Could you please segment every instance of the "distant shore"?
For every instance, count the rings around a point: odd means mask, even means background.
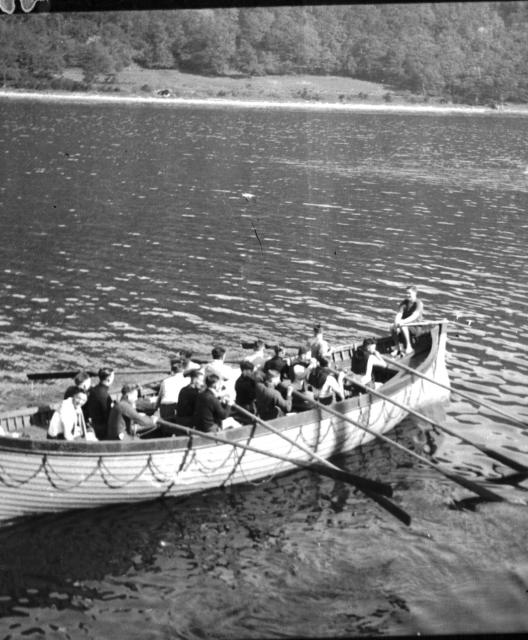
[[[10,88],[0,89],[0,99],[41,100],[68,103],[99,103],[141,105],[154,105],[166,107],[199,106],[268,109],[287,109],[343,112],[370,112],[424,114],[499,114],[528,115],[528,105],[501,105],[475,106],[449,103],[437,98],[429,98],[405,92],[401,93],[389,86],[348,77],[308,75],[278,75],[246,77],[206,76],[181,72],[175,69],[145,69],[135,65],[131,65],[115,75],[110,83],[101,81],[88,91],[81,90],[52,89],[27,90]],[[75,84],[84,82],[82,69],[72,67],[64,71],[61,81]]]
[[[359,112],[384,112],[426,114],[489,114],[528,115],[528,106],[515,106],[509,105],[499,108],[494,107],[445,104],[414,104],[398,103],[340,102],[301,100],[224,98],[207,97],[203,98],[122,94],[117,95],[106,92],[74,92],[7,90],[0,89],[0,99],[9,100],[28,100],[52,102],[129,104],[147,104],[167,107],[174,106],[209,106],[268,109],[292,109],[326,111]]]

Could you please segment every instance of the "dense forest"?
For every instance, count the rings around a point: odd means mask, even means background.
[[[493,102],[528,102],[528,2],[457,3],[293,6],[135,12],[76,13],[5,16],[0,20],[0,85],[7,87],[89,89],[95,81],[105,78],[111,88],[113,74],[133,62],[145,68],[169,68],[206,75],[224,75],[313,74],[347,76],[387,84],[396,89],[463,103],[478,104]],[[62,77],[63,70],[70,67],[82,68],[83,82],[75,82]]]

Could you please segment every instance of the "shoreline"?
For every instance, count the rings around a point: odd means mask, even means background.
[[[267,109],[279,109],[348,112],[367,112],[448,115],[505,115],[528,116],[528,106],[509,106],[498,108],[479,106],[445,104],[446,105],[398,103],[336,102],[297,100],[290,100],[219,98],[208,98],[145,96],[134,94],[115,95],[98,92],[67,92],[45,91],[0,90],[0,100],[31,100],[45,102],[69,102],[74,103],[152,105],[166,106],[200,106]]]

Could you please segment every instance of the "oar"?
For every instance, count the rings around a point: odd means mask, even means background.
[[[504,499],[497,494],[485,488],[480,486],[474,482],[447,471],[438,466],[426,458],[407,448],[395,441],[367,427],[322,403],[309,399],[314,405],[327,412],[357,427],[399,449],[423,463],[433,468],[454,482],[475,493],[484,499],[491,501],[501,501]],[[389,398],[385,398],[389,401],[392,402]],[[295,391],[293,393],[300,393]]]
[[[361,482],[366,489],[390,497],[392,496],[392,487],[387,484],[360,477],[338,467],[307,447],[295,441],[267,422],[233,402],[233,408],[252,420],[256,422],[293,446],[298,448],[312,459],[316,461],[331,472],[326,474],[332,477],[332,473],[340,474],[338,479],[349,477],[352,484]]]
[[[390,359],[385,356],[382,356],[387,363],[394,365],[400,368],[439,386],[461,397],[466,399],[476,406],[482,406],[487,408],[496,413],[505,417],[526,429],[528,425],[524,423],[511,414],[492,404],[477,398],[473,395],[466,392],[462,392],[421,373],[412,368],[405,365],[397,360]]]
[[[28,373],[27,378],[32,381],[39,380],[61,379],[72,378],[85,369],[75,369],[77,370],[55,371],[36,373]],[[167,368],[163,369],[133,369],[115,370],[120,375],[167,374]],[[91,377],[95,377],[99,374],[91,370],[86,371]]]
[[[382,495],[365,487],[365,485],[370,486],[372,481],[368,480],[365,484],[365,479],[340,470],[339,471],[331,470],[321,465],[315,467],[311,464],[302,460],[295,459],[284,456],[280,454],[260,449],[253,446],[224,438],[215,434],[203,432],[182,425],[178,425],[159,419],[158,424],[177,430],[181,430],[190,435],[202,437],[221,444],[225,444],[248,451],[280,460],[301,468],[315,471],[322,475],[327,475],[333,479],[337,478],[343,481],[351,484],[400,520],[406,525],[410,525],[411,519],[409,514]]]
[[[83,369],[75,369],[77,370],[53,371],[37,373],[27,373],[27,379],[34,381],[39,381],[57,379],[73,378],[80,372],[85,370]],[[116,368],[115,371],[117,375],[146,375],[155,374],[168,375],[168,367],[161,369],[122,369]],[[200,359],[194,359],[193,361],[201,365],[209,363],[212,360]],[[241,360],[224,360],[226,364],[238,365]],[[97,373],[91,370],[85,371],[92,377],[96,377]]]
[[[285,349],[298,349],[299,345],[282,345],[280,341],[273,344],[266,344],[264,345],[266,349],[273,349],[277,344],[281,345]],[[252,341],[246,340],[248,341],[241,341],[241,345],[243,349],[256,349],[256,341]]]
[[[381,392],[366,386],[349,377],[348,379],[361,388],[371,394],[389,402],[412,415],[433,425],[438,429],[474,447],[491,458],[517,471],[528,471],[528,467],[523,464],[512,459],[505,455],[476,442],[465,437],[423,414],[402,403],[397,401]],[[413,373],[416,371],[404,365],[406,369]],[[392,364],[392,360],[384,358]],[[431,382],[435,382],[431,377]]]
[[[471,325],[471,320],[466,324],[455,321],[453,321],[446,319],[441,320],[419,321],[416,322],[406,323],[402,325],[407,327],[414,326],[430,326],[428,325],[435,326],[441,324],[450,324],[462,327],[466,329],[472,330]]]
[[[504,454],[489,448],[465,437],[443,425],[429,417],[422,414],[408,406],[401,403],[391,398],[380,392],[367,387],[351,379],[356,384],[368,392],[389,402],[403,409],[412,415],[433,425],[438,429],[450,435],[455,437],[479,450],[486,455],[511,468],[517,471],[524,472],[528,472],[528,467],[510,458]],[[436,382],[435,380],[421,374],[413,369],[402,364],[402,368],[421,377],[423,377],[431,382]],[[383,356],[386,361],[392,365],[394,361]],[[436,383],[441,386],[445,386],[440,383]]]

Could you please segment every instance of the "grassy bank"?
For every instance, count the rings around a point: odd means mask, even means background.
[[[287,76],[239,77],[211,77],[189,74],[170,69],[144,69],[133,65],[117,74],[113,83],[98,83],[93,90],[139,96],[156,96],[165,91],[169,97],[191,99],[232,99],[246,101],[270,101],[285,102],[298,101],[302,102],[355,103],[359,102],[378,104],[395,102],[404,103],[424,103],[423,97],[398,94],[386,85],[344,77],[303,75]],[[82,72],[77,69],[70,69],[64,76],[71,80],[82,81]]]
[[[117,74],[111,81],[95,83],[90,91],[45,90],[41,88],[37,91],[0,89],[0,95],[7,97],[26,97],[33,100],[42,97],[59,101],[86,101],[90,100],[134,102],[170,102],[191,101],[197,104],[216,102],[228,105],[282,106],[300,108],[332,108],[346,110],[366,110],[444,113],[494,113],[501,112],[528,116],[528,106],[523,105],[477,106],[450,103],[440,98],[429,98],[405,92],[399,92],[386,85],[344,77],[304,75],[249,77],[211,77],[182,73],[176,70],[144,69],[137,66],[132,66]],[[63,77],[67,83],[82,83],[81,69],[67,69]]]

